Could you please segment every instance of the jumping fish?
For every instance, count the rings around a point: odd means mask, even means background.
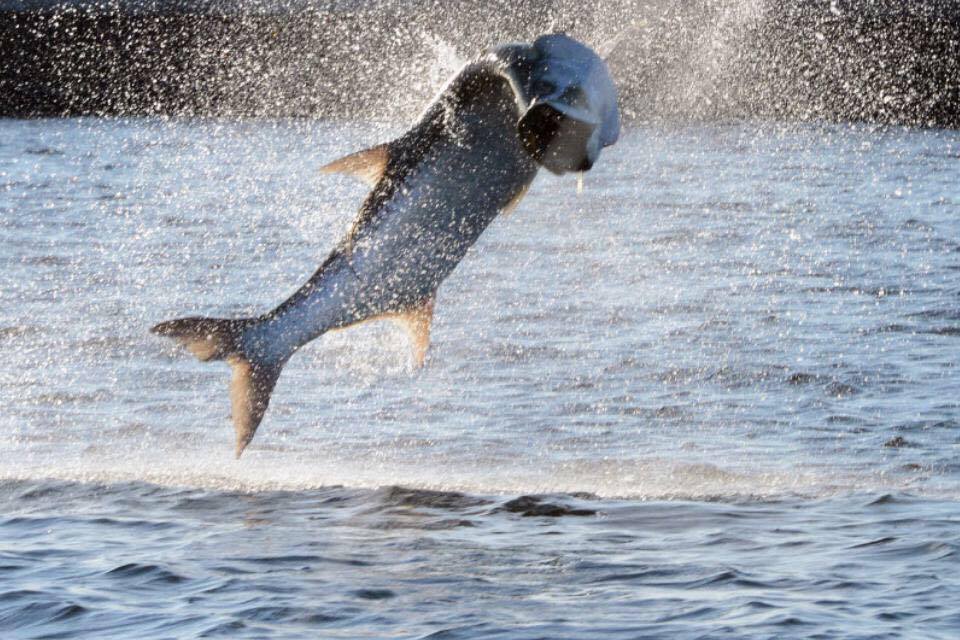
[[[300,347],[327,332],[378,318],[392,318],[405,326],[411,338],[416,365],[422,366],[426,354],[436,292],[491,221],[518,204],[541,166],[556,174],[589,171],[603,148],[616,142],[621,127],[616,90],[604,61],[588,47],[561,33],[541,36],[532,44],[508,44],[491,48],[456,74],[409,132],[392,141],[348,155],[321,168],[322,173],[350,173],[372,186],[351,229],[307,282],[287,300],[261,317],[234,319],[191,317],[161,322],[151,331],[177,340],[202,361],[225,360],[233,367],[230,392],[238,458],[252,439],[262,419],[283,366]]]

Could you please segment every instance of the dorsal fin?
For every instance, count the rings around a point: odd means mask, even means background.
[[[389,159],[390,151],[388,142],[344,156],[320,168],[320,173],[340,173],[349,174],[361,180],[372,187],[377,184],[385,172]]]

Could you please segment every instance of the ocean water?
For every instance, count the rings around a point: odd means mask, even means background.
[[[241,460],[234,460],[225,364],[202,364],[147,330],[158,321],[186,315],[249,315],[274,307],[306,279],[349,226],[365,188],[344,177],[316,173],[329,159],[398,133],[395,125],[296,121],[58,119],[0,123],[0,638],[956,638],[960,626],[960,132],[841,125],[724,124],[629,128],[576,189],[576,179],[541,175],[517,211],[492,225],[439,293],[428,363],[415,371],[403,332],[379,322],[325,336],[297,354],[286,368],[256,438]]]

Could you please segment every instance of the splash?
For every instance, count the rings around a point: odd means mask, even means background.
[[[164,486],[230,491],[259,492],[284,490],[297,491],[339,486],[357,489],[376,489],[390,484],[418,490],[455,491],[475,495],[590,494],[601,498],[629,500],[718,500],[773,499],[789,497],[820,498],[853,493],[916,492],[911,483],[890,479],[881,474],[821,473],[809,468],[792,470],[751,468],[658,458],[582,459],[543,461],[494,460],[481,455],[482,465],[476,460],[423,456],[401,443],[366,452],[362,459],[323,452],[272,448],[249,453],[239,465],[229,456],[182,447],[177,451],[128,453],[119,458],[104,450],[90,450],[83,459],[50,464],[35,460],[8,460],[0,464],[0,481],[53,480],[100,484],[113,484],[138,481]],[[921,494],[955,500],[955,489],[926,488]]]
[[[250,2],[231,8],[199,1],[187,11],[128,4],[69,3],[42,10],[30,3],[0,4],[0,47],[17,62],[0,68],[0,80],[21,89],[0,96],[0,115],[112,114],[117,115],[212,115],[234,117],[300,116],[409,122],[463,59],[470,59],[486,46],[507,41],[527,41],[544,32],[563,31],[605,52],[620,86],[625,114],[644,122],[759,118],[851,120],[946,126],[960,125],[960,13],[952,3],[857,0],[818,3],[801,0],[708,0],[692,3],[607,0],[586,4],[569,0],[510,2],[416,3],[382,0],[370,3],[333,2],[324,5]]]

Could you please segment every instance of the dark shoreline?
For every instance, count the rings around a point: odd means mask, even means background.
[[[590,15],[566,14],[551,3],[466,2],[441,13],[418,2],[327,3],[278,6],[170,3],[160,4],[92,5],[0,0],[0,116],[139,115],[274,117],[389,117],[397,115],[397,98],[426,103],[435,85],[422,77],[438,52],[430,48],[432,37],[454,45],[463,57],[491,42],[525,39],[559,26],[588,41],[637,21],[608,59],[622,91],[624,112],[629,119],[697,121],[753,119],[850,121],[960,128],[960,2],[923,2],[904,7],[894,2],[821,2],[780,0],[749,8],[734,2],[667,3],[640,11],[623,2],[597,8]]]

